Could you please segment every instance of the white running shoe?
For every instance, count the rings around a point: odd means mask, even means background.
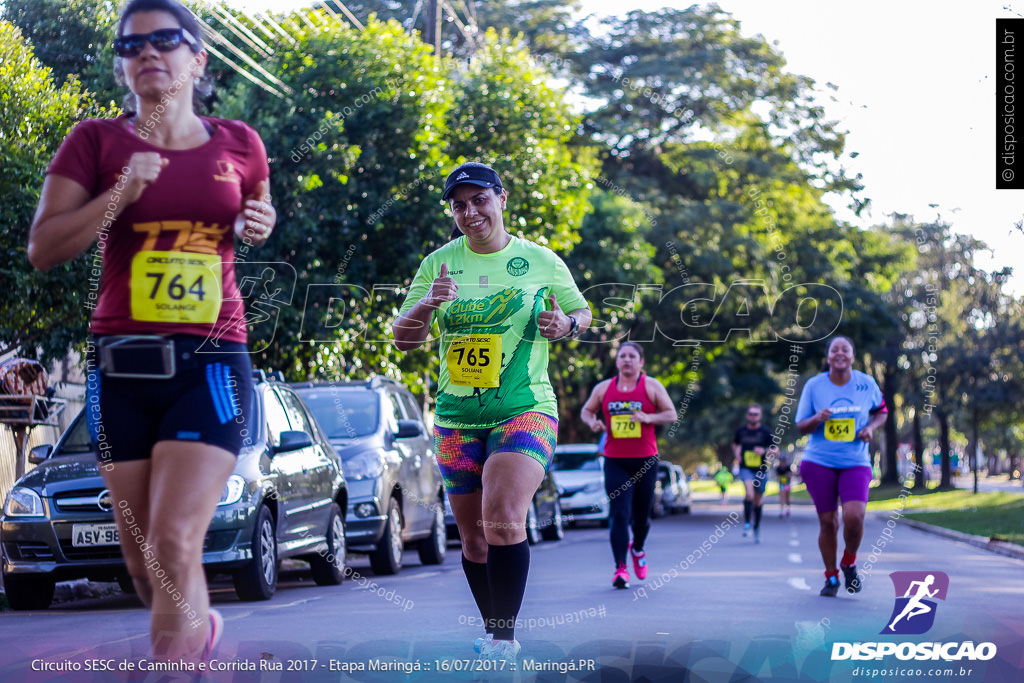
[[[521,645],[518,640],[491,640],[488,644],[484,645],[481,650],[480,655],[481,659],[502,660],[511,663],[515,662],[521,650]]]

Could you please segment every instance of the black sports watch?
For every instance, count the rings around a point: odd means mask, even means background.
[[[578,321],[573,315],[568,315],[571,322],[570,325],[571,325],[570,330],[567,334],[562,337],[562,339],[574,339],[578,337],[580,333],[580,330]]]

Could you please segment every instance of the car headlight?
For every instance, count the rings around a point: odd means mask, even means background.
[[[604,487],[602,482],[590,482],[584,486],[583,491],[587,493],[593,493],[603,491]]]
[[[360,518],[365,518],[377,514],[377,508],[373,503],[366,502],[355,505],[354,511],[355,515]]]
[[[16,487],[10,492],[4,507],[4,515],[11,517],[41,517],[45,516],[45,512],[41,497],[33,489],[21,487]]]
[[[219,506],[231,505],[238,502],[241,498],[245,488],[245,482],[244,478],[233,473],[229,478],[226,484],[218,505]]]
[[[384,470],[384,461],[376,451],[365,451],[345,460],[343,466],[346,478],[357,480],[368,478],[375,478],[381,476]]]

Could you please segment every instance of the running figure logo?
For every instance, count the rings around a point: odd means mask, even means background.
[[[937,571],[917,572],[909,571],[891,572],[890,577],[894,584],[896,596],[894,608],[887,625],[880,633],[885,634],[900,634],[909,635],[925,633],[933,626],[937,604],[933,598],[945,601],[950,579],[945,573]]]

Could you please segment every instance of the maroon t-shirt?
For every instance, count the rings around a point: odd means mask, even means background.
[[[257,183],[270,176],[265,148],[257,132],[242,122],[212,118],[203,118],[213,130],[211,140],[196,148],[181,151],[158,148],[134,134],[121,117],[114,119],[91,119],[79,123],[64,141],[47,170],[80,183],[92,196],[107,195],[111,207],[121,200],[119,179],[133,152],[156,152],[169,161],[157,179],[113,221],[103,220],[103,269],[90,330],[95,334],[189,334],[206,337],[214,330],[220,340],[245,343],[247,337],[243,302],[235,279],[234,222],[242,207],[243,198],[254,192]]]

